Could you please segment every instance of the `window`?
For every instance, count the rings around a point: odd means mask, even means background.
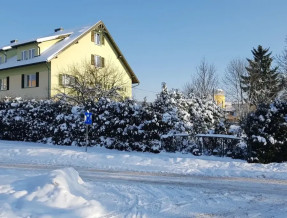
[[[2,60],[4,59],[0,56],[0,64],[4,63],[3,62]]]
[[[97,55],[93,56],[95,57],[95,66],[99,68],[103,67],[104,65],[104,61],[102,57]]]
[[[25,78],[25,87],[36,87],[36,75],[34,74],[28,74],[30,75],[26,75]]]
[[[31,59],[35,57],[35,49],[33,48],[34,49],[29,49],[29,59]]]
[[[101,42],[101,34],[96,32],[94,36],[94,38],[95,44],[99,45],[103,44]]]
[[[27,60],[28,58],[28,52],[29,51],[26,50],[22,51],[22,55],[21,60]]]
[[[34,58],[36,53],[36,51],[34,48],[32,49],[22,51],[21,56],[21,60],[26,60]]]
[[[70,85],[75,84],[75,77],[67,74],[61,74],[60,77],[60,84],[64,86],[72,86]]]
[[[22,88],[26,88],[39,87],[39,74],[38,72],[34,74],[23,74],[22,77]]]
[[[0,78],[0,91],[9,90],[9,87],[8,89],[9,83],[8,85],[9,81],[9,77],[5,78]]]
[[[93,65],[97,68],[101,68],[104,67],[104,58],[98,55],[93,55],[92,53],[91,58],[91,65]]]

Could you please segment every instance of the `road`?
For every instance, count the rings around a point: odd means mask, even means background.
[[[275,180],[259,178],[252,178],[208,177],[192,175],[186,175],[166,173],[150,172],[115,171],[87,168],[73,167],[76,169],[83,180],[91,184],[92,193],[90,197],[99,200],[101,204],[113,209],[108,212],[105,217],[145,217],[208,217],[287,217],[287,180]],[[31,171],[40,173],[48,172],[52,170],[67,167],[67,166],[20,164],[10,164],[0,163],[0,169],[5,170],[15,170],[21,172]]]

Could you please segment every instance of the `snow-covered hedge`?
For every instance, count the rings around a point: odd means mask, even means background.
[[[51,143],[62,145],[74,145],[81,146],[85,145],[85,133],[86,129],[83,119],[85,110],[83,107],[73,106],[65,102],[56,102],[48,100],[43,101],[27,100],[22,100],[20,97],[12,100],[6,100],[0,103],[0,139]],[[118,102],[112,102],[108,99],[102,99],[90,110],[93,114],[93,124],[90,126],[89,135],[91,145],[99,144],[109,148],[114,148],[122,150],[135,150],[142,151],[159,152],[159,130],[163,123],[159,118],[157,114],[144,110],[132,101]]]
[[[86,127],[84,123],[84,113],[88,108],[93,115],[93,122],[89,129],[90,146],[99,145],[104,146],[111,149],[130,150],[159,153],[162,150],[172,152],[178,151],[185,152],[194,152],[197,148],[195,142],[189,142],[178,146],[171,141],[163,143],[161,143],[161,136],[165,135],[184,134],[194,135],[198,133],[207,133],[211,128],[216,133],[226,134],[226,129],[220,121],[222,115],[220,109],[212,100],[204,99],[200,99],[194,96],[185,97],[182,93],[177,90],[168,91],[166,85],[164,84],[161,92],[153,103],[149,103],[145,102],[140,105],[131,100],[127,100],[122,102],[117,102],[104,98],[96,102],[91,102],[90,106],[74,106],[68,102],[47,100],[38,101],[34,100],[22,100],[21,98],[9,99],[0,102],[0,139],[39,142],[49,143],[61,145],[67,145],[84,146]]]

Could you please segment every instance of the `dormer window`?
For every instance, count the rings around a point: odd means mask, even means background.
[[[27,60],[28,58],[28,52],[29,51],[26,50],[22,51],[21,55],[22,53],[21,57],[21,60]]]
[[[34,48],[32,49],[22,51],[21,56],[21,60],[26,60],[31,59],[35,57],[36,50]]]
[[[31,59],[35,57],[35,49],[33,48],[34,49],[29,49],[29,59]]]

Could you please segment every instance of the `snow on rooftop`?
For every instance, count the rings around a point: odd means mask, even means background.
[[[37,42],[43,42],[59,38],[60,37],[66,35],[70,35],[74,32],[72,32],[68,33],[59,35],[55,35],[51,36],[43,37],[36,39]]]
[[[12,48],[11,46],[5,46],[1,49],[4,50],[8,50]]]
[[[47,62],[54,58],[59,52],[71,44],[77,39],[91,29],[94,25],[90,25],[92,26],[88,26],[75,29],[71,30],[64,30],[60,32],[56,32],[47,36],[42,37],[22,42],[19,42],[8,45],[1,48],[3,50],[7,50],[17,46],[33,42],[42,42],[50,40],[55,39],[62,36],[67,36],[66,38],[50,47],[39,56],[35,57],[31,59],[18,61],[17,58],[17,54],[13,57],[8,59],[6,63],[2,63],[0,66],[0,70],[5,69],[27,65],[39,63],[43,62]]]

